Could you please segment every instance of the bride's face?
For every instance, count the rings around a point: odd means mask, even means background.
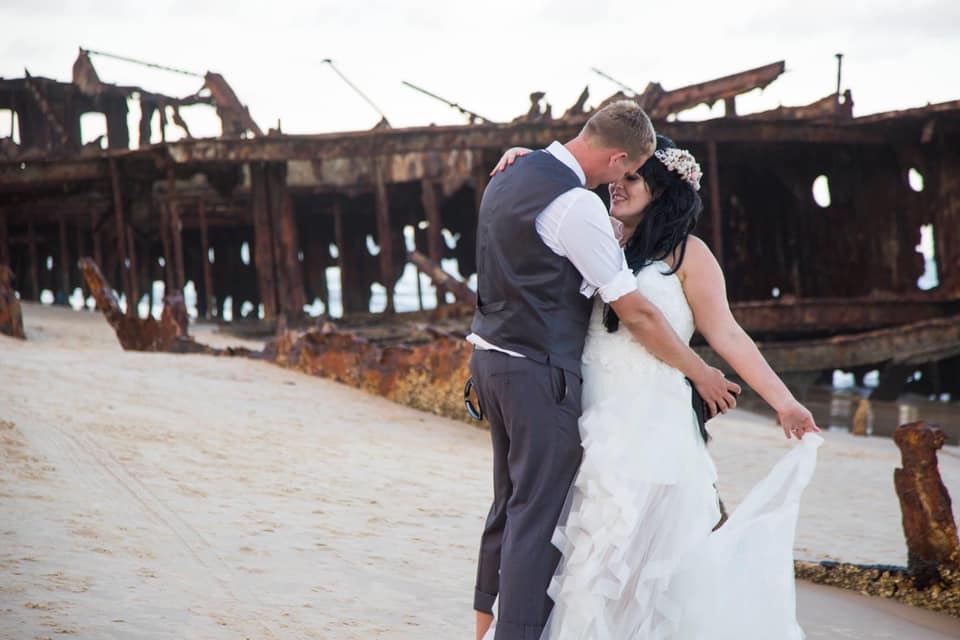
[[[610,214],[623,222],[641,215],[653,198],[646,181],[639,174],[630,174],[609,184],[610,204]]]

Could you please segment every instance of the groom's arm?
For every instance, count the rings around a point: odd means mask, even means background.
[[[538,230],[546,243],[558,253],[567,257],[585,279],[580,291],[587,296],[597,293],[618,315],[623,326],[653,355],[680,371],[692,381],[713,411],[718,408],[723,412],[737,404],[734,393],[739,391],[737,385],[726,380],[722,372],[708,365],[679,337],[658,308],[636,289],[636,278],[627,266],[621,249],[610,224],[608,215],[602,202],[597,195],[581,188],[560,196],[564,200],[548,219],[538,221]]]

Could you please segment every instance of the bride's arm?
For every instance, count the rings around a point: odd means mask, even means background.
[[[493,176],[498,173],[505,170],[507,166],[512,165],[516,159],[532,152],[532,149],[521,147],[512,147],[505,152],[501,157],[494,168],[489,175]]]
[[[714,256],[704,242],[695,236],[690,235],[684,260],[679,273],[685,294],[692,311],[697,329],[717,353],[777,412],[780,423],[787,437],[794,435],[799,438],[806,432],[819,431],[809,411],[795,399],[793,395],[765,360],[754,342],[738,323],[731,312],[727,298],[724,275]]]

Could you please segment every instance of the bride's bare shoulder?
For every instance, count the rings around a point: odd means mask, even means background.
[[[681,266],[682,271],[689,261],[691,267],[695,268],[704,266],[704,264],[716,263],[715,257],[707,244],[702,239],[697,236],[690,234],[687,238],[684,257],[684,260]]]

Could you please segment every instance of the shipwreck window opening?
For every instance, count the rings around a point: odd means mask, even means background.
[[[817,205],[823,208],[828,208],[831,204],[831,196],[830,192],[829,181],[826,175],[820,175],[813,181],[812,190],[813,198]]]
[[[265,316],[264,308],[262,303],[257,306],[257,315],[258,319],[263,319]]]
[[[333,259],[339,259],[339,249],[335,243],[330,243],[328,248],[330,257]]]
[[[157,261],[159,266],[164,267],[166,266],[166,262],[163,256],[158,256]]]
[[[52,271],[53,269],[53,257],[48,255],[46,258],[45,263],[45,267],[47,271]]]
[[[380,247],[375,241],[372,235],[368,234],[366,237],[366,246],[368,251],[370,255],[375,256],[379,255],[380,251]]]
[[[220,316],[224,321],[231,322],[233,321],[233,297],[230,295],[226,295],[224,299],[221,306],[220,312]]]
[[[455,249],[461,237],[461,233],[454,234],[448,229],[444,228],[441,232],[442,237],[448,249],[452,250]]]
[[[771,296],[774,298],[779,298],[781,294],[781,291],[779,287],[774,287],[771,291]]]
[[[325,275],[327,283],[328,299],[328,315],[335,318],[342,318],[343,314],[340,267],[332,266],[325,269]]]
[[[878,369],[874,369],[864,374],[863,379],[863,386],[870,388],[876,388],[879,384],[880,373]]]
[[[79,287],[75,287],[67,298],[68,305],[75,311],[82,310],[85,306],[86,302],[84,298],[82,289]]]
[[[304,260],[304,254],[302,250],[298,250],[297,256],[299,262],[303,262]]]
[[[153,307],[150,311],[151,316],[159,320],[163,307],[163,301],[165,294],[165,282],[162,280],[155,280],[151,283],[152,293],[152,298],[154,302]]]
[[[208,250],[207,255],[208,261],[211,265],[215,263],[215,250],[213,247],[209,247]]]
[[[0,138],[9,138],[15,143],[20,145],[19,117],[16,111],[11,109],[0,109]]]
[[[40,296],[40,300],[41,304],[46,305],[52,305],[55,299],[54,293],[48,289],[42,289]]]
[[[425,230],[430,227],[429,226],[429,222],[425,220],[422,220],[417,223],[417,228],[421,230]]]
[[[303,310],[308,316],[316,318],[325,314],[326,306],[319,297],[315,297],[311,303],[304,305]]]
[[[911,189],[915,192],[922,192],[924,189],[924,176],[915,168],[910,168],[908,171],[908,183]]]
[[[250,247],[248,242],[243,242],[240,249],[240,254],[241,260],[244,265],[250,265]]]
[[[241,318],[245,318],[249,316],[255,309],[255,308],[252,302],[248,300],[242,302],[240,309],[240,314]]]
[[[192,280],[188,280],[184,286],[183,291],[184,304],[185,304],[189,318],[196,320],[199,316],[197,305],[198,297],[196,283]]]
[[[98,112],[87,112],[80,115],[80,123],[81,143],[85,145],[97,143],[100,149],[108,149],[108,136],[107,119],[105,114]]]
[[[405,225],[403,228],[403,235],[405,242],[406,250],[409,252],[416,250],[415,235],[414,227],[411,225]]]
[[[381,313],[385,311],[387,306],[386,289],[382,284],[375,282],[370,285],[371,298],[370,298],[369,311],[373,313]]]
[[[917,281],[917,288],[925,291],[933,289],[939,286],[939,281],[938,266],[935,251],[935,245],[934,228],[933,224],[925,224],[920,227],[920,242],[914,249],[924,257],[924,272]]]

